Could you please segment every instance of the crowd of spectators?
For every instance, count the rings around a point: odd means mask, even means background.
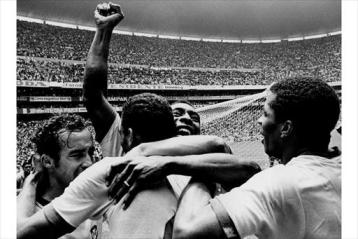
[[[193,70],[184,68],[180,69],[140,67],[125,67],[111,64],[109,67],[108,74],[109,83],[114,84],[156,84],[179,85],[245,85],[268,84],[263,78],[261,71],[246,71],[224,70],[202,70],[204,69]],[[17,80],[47,81],[64,82],[83,82],[84,63],[75,63],[60,61],[49,61],[41,59],[27,58],[17,58]]]
[[[153,37],[133,36],[114,34],[113,37],[109,61],[113,64],[123,64],[140,65],[144,67],[128,67],[124,68],[112,65],[110,69],[110,79],[114,83],[157,84],[196,84],[209,85],[213,84],[220,85],[243,84],[266,84],[278,79],[299,74],[320,76],[328,81],[339,81],[341,74],[341,35],[301,41],[273,43],[258,43],[252,44],[193,41],[166,39]],[[75,60],[84,62],[94,33],[91,31],[58,27],[43,24],[18,21],[17,42],[17,56],[41,57],[59,60]],[[39,63],[40,67],[37,71],[29,73],[29,78],[42,78],[50,80],[78,81],[83,71],[83,65],[74,64],[53,63]],[[214,73],[210,70],[186,70],[182,69],[156,70],[149,67],[164,67],[169,68],[180,67],[233,69],[227,72]],[[68,77],[55,76],[49,77],[50,73],[46,72],[45,76],[37,76],[45,68],[50,68],[45,70],[53,72],[54,67],[60,68],[58,73]],[[234,70],[234,69],[255,69],[250,73]],[[23,79],[28,76],[22,74],[19,78]]]
[[[341,72],[340,68],[329,68],[326,64],[319,67],[313,67],[303,70],[298,67],[294,67],[294,63],[291,67],[286,66],[280,70],[274,65],[270,67],[259,70],[242,71],[238,70],[221,70],[197,68],[196,69],[180,68],[167,68],[128,66],[110,64],[108,72],[108,79],[110,84],[143,84],[148,85],[152,84],[185,85],[266,85],[289,76],[304,75],[318,76],[323,78],[328,82],[339,81]],[[68,61],[51,61],[41,58],[28,58],[18,57],[17,62],[17,80],[61,82],[83,82],[84,63],[80,63]]]
[[[43,81],[58,82],[78,82],[83,81],[83,64],[69,63],[61,61],[35,60],[34,59],[18,58],[17,61],[17,80]]]
[[[41,127],[42,123],[41,121],[32,121],[24,122],[18,121],[17,124],[17,145],[16,149],[17,159],[17,165],[23,167],[24,169],[27,165],[31,165],[31,157],[35,151],[35,149],[32,142],[31,143],[31,138],[37,128]]]

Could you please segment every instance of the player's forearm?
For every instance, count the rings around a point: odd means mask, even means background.
[[[42,238],[46,238],[50,239],[52,238],[54,239],[59,237],[57,236],[55,236],[51,229],[47,230],[46,230],[42,228],[37,228],[39,227],[28,225],[31,223],[25,221],[21,223],[18,223],[17,226],[17,238],[19,239],[23,239]]]
[[[216,182],[222,184],[226,190],[239,186],[245,182],[255,174],[261,170],[259,166],[255,162],[247,161],[240,161],[236,156],[228,154],[222,154],[217,153],[211,154],[196,155],[167,157],[167,164],[165,167],[166,175],[175,174],[186,175],[203,179],[203,180],[210,179],[210,181]]]
[[[184,136],[176,137],[165,140],[154,142],[141,144],[135,150],[139,151],[141,155],[146,156],[156,155],[171,156],[190,155],[194,154],[219,153],[231,153],[230,149],[224,141],[224,140],[219,137],[215,136],[203,135],[198,135],[194,136]]]
[[[69,224],[56,212],[51,203],[50,203],[30,217],[26,218],[22,220],[18,220],[17,227],[17,238],[21,239],[30,238],[28,239],[37,238],[58,238],[68,233],[71,233],[76,228]]]
[[[67,233],[66,231],[61,231],[61,229],[57,227],[55,227],[48,223],[46,219],[41,211],[40,211],[36,213],[36,214],[29,218],[24,219],[20,221],[18,221],[17,226],[17,238],[20,239],[45,238],[52,239],[58,238],[63,235]]]
[[[84,96],[86,101],[90,101],[97,96],[106,95],[107,89],[107,84],[108,66],[107,66],[109,51],[110,41],[112,33],[112,30],[106,29],[97,29],[96,33],[88,54],[87,59],[85,70],[84,85],[83,87],[84,91]]]

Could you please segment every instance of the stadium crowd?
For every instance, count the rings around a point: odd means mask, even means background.
[[[299,75],[307,75],[325,77],[327,82],[340,81],[341,69],[339,67],[330,68],[325,63],[320,67],[309,67],[303,70],[293,63],[291,67],[286,66],[280,70],[279,66],[275,65],[259,70],[242,71],[238,70],[221,70],[197,68],[196,70],[185,68],[165,68],[129,66],[122,66],[111,64],[109,67],[109,83],[114,84],[144,84],[148,85],[153,84],[182,85],[267,85],[278,79],[282,79]],[[84,63],[76,63],[68,61],[51,61],[35,58],[17,58],[17,80],[68,82],[81,82],[83,77],[84,67]]]
[[[29,59],[25,59],[17,58],[17,80],[43,81],[58,82],[80,82],[83,76],[83,64],[71,64],[59,61],[44,61]]]
[[[113,38],[109,61],[113,64],[129,64],[133,66],[124,68],[112,65],[110,71],[110,80],[114,74],[122,82],[116,82],[112,79],[112,83],[149,84],[192,84],[209,85],[216,84],[221,85],[244,84],[268,84],[278,79],[282,79],[289,76],[304,75],[319,76],[330,82],[340,80],[341,70],[341,36],[333,36],[316,39],[290,42],[249,44],[241,43],[222,43],[165,39],[137,36],[131,36],[115,34]],[[85,61],[90,42],[93,36],[93,32],[84,30],[65,28],[43,24],[18,21],[18,31],[17,56],[38,57],[70,61],[68,60]],[[18,69],[18,79],[29,79],[58,81],[78,81],[83,71],[83,65],[75,63],[71,64],[56,62],[48,63],[21,61],[18,67],[36,67],[35,73],[30,71],[30,76],[24,75],[23,70]],[[214,73],[206,68],[232,69],[232,71]],[[173,67],[192,67],[205,69],[195,70],[173,69]],[[252,69],[253,72],[242,72],[233,69]],[[149,67],[165,67],[165,70],[156,70]],[[39,76],[39,71],[46,74]]]
[[[108,79],[110,84],[155,84],[182,85],[247,85],[268,84],[261,76],[260,71],[246,71],[224,70],[200,70],[160,68],[140,67],[121,67],[113,64],[109,66],[109,72]],[[64,62],[62,61],[51,61],[28,58],[17,58],[17,80],[68,82],[83,82],[84,64]]]

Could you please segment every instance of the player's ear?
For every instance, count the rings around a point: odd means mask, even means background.
[[[128,128],[126,136],[126,141],[128,142],[126,142],[129,148],[132,148],[132,146],[134,142],[134,133],[132,128]]]
[[[41,163],[44,168],[51,168],[55,167],[55,162],[53,158],[46,154],[42,154],[41,157]]]
[[[282,123],[281,128],[281,138],[286,138],[292,135],[293,131],[293,124],[291,120],[286,120]]]

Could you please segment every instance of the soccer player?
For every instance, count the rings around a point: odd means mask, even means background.
[[[284,80],[273,85],[269,88],[264,108],[264,115],[258,120],[264,140],[264,148],[267,155],[282,159],[282,163],[259,173],[254,176],[241,186],[212,199],[210,183],[193,179],[182,196],[175,219],[173,237],[178,238],[243,238],[249,235],[255,234],[260,238],[276,239],[301,238],[321,239],[326,238],[340,238],[341,234],[341,160],[338,151],[329,150],[330,133],[334,128],[339,117],[340,109],[339,100],[334,90],[322,80],[302,77]]]
[[[60,196],[71,181],[92,164],[93,140],[92,136],[83,118],[77,115],[67,114],[62,114],[49,118],[42,127],[38,129],[33,140],[37,148],[37,152],[41,157],[34,161],[36,171],[28,176],[21,192],[18,197],[18,216],[18,222],[20,222],[25,218],[32,215],[51,202],[56,197]],[[68,235],[66,235],[62,238],[70,238],[83,239],[87,238],[93,226],[100,229],[102,222],[86,220],[74,231]]]

